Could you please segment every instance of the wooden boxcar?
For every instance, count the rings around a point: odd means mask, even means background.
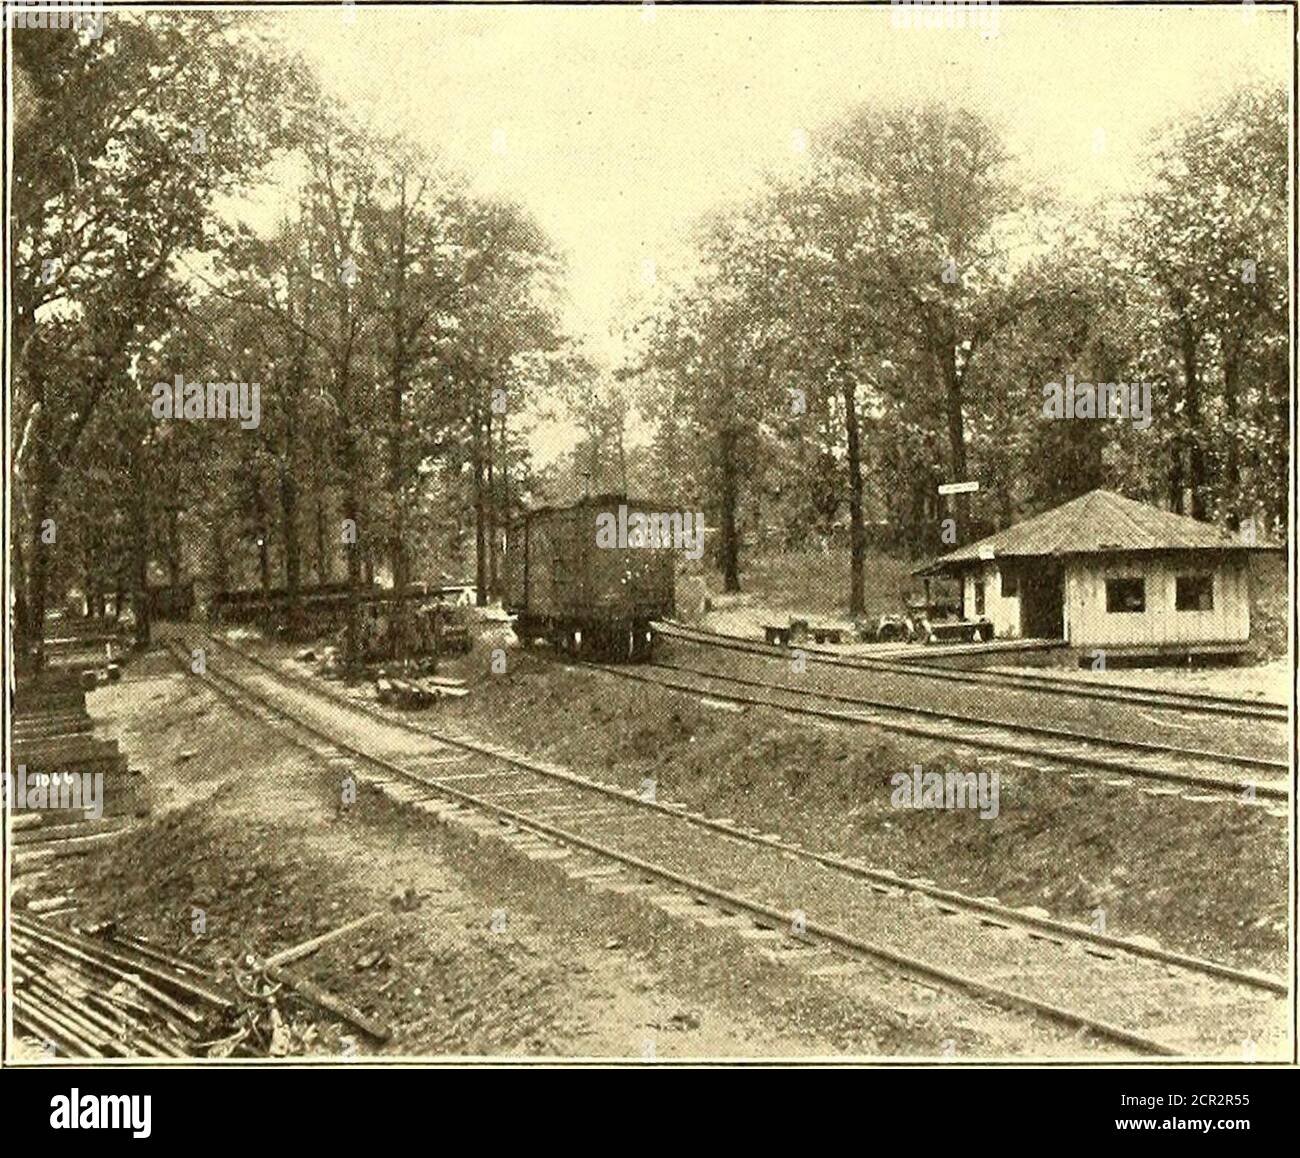
[[[600,546],[596,537],[602,514],[626,525],[626,515],[665,512],[671,509],[619,495],[592,496],[568,506],[535,509],[511,529],[506,548],[506,609],[515,616],[515,632],[526,647],[543,638],[570,654],[621,660],[649,658],[653,643],[650,622],[674,615],[675,550],[664,546]]]

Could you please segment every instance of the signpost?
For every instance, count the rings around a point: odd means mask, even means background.
[[[966,500],[960,498],[956,503],[949,497],[945,505],[950,517],[944,520],[946,525],[952,525],[953,540],[944,539],[955,543],[959,520],[963,526],[967,523],[968,505]],[[976,479],[959,482],[940,484],[937,489],[940,496],[961,496],[979,491],[979,484]]]

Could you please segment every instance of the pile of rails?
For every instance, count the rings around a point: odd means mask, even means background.
[[[218,591],[211,596],[208,607],[209,620],[215,625],[254,625],[279,629],[284,626],[288,611],[295,599],[309,625],[319,629],[329,626],[345,612],[350,590],[347,582],[334,582],[299,588],[295,598],[284,587],[265,589]],[[381,593],[377,584],[361,586],[358,597],[363,604]]]
[[[14,914],[11,926],[13,1020],[17,1030],[48,1055],[70,1057],[186,1057],[212,1053],[253,1054],[239,1022],[240,1006],[208,981],[202,969],[142,941],[106,928],[97,935],[65,932],[40,919]]]
[[[461,698],[469,694],[465,679],[436,676],[438,661],[435,655],[380,664],[369,664],[366,668],[367,676],[373,680],[376,696],[380,703],[407,708],[424,709],[445,698]],[[319,658],[315,649],[303,649],[295,658],[302,664],[315,664],[317,673],[328,679],[342,678],[344,671],[339,648],[331,646],[324,649]]]
[[[46,673],[39,677],[18,682],[13,705],[13,789],[9,803],[16,849],[13,861],[16,905],[27,904],[48,877],[51,864],[62,856],[82,854],[99,843],[116,838],[129,826],[132,818],[147,813],[147,805],[116,741],[96,738],[86,706],[86,693],[77,675]]]

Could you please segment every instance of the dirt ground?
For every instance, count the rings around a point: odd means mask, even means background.
[[[1064,674],[1083,683],[1120,684],[1137,688],[1204,693],[1286,703],[1290,697],[1295,676],[1294,670],[1285,658],[1266,662],[1246,664],[1239,666],[1220,666],[1138,669],[1112,668],[1101,673],[1087,668],[1074,669]],[[995,669],[1039,674],[1036,669],[1009,667]]]
[[[151,788],[153,812],[147,823],[109,848],[63,861],[48,889],[73,897],[79,924],[108,920],[205,965],[227,986],[249,978],[249,956],[264,957],[378,910],[382,917],[292,968],[394,1028],[391,1041],[380,1046],[285,992],[277,998],[290,1027],[288,1054],[642,1058],[1010,1055],[1041,1035],[1043,1049],[1074,1052],[1048,1032],[969,1000],[882,975],[878,994],[852,993],[751,952],[731,934],[674,919],[636,899],[590,890],[493,842],[447,826],[365,789],[350,809],[339,802],[336,773],[230,709],[158,654],[135,661],[123,683],[96,690],[88,703],[102,733],[117,736]]]
[[[1094,924],[1101,909],[1109,932],[1153,937],[1169,948],[1284,973],[1287,959],[1287,820],[1228,799],[1151,796],[1095,778],[1083,781],[1020,770],[1011,762],[977,762],[928,742],[894,737],[865,728],[797,720],[772,709],[705,703],[686,695],[558,663],[544,653],[510,652],[505,674],[490,674],[488,637],[472,655],[444,668],[471,681],[474,692],[463,700],[422,714],[433,723],[444,713],[477,734],[631,788],[652,777],[660,794],[711,815],[728,816],[818,848],[862,858],[874,865],[1010,904],[1042,907],[1055,916]],[[947,811],[915,811],[890,807],[890,776],[919,762],[926,768],[1001,771],[1001,814],[994,823]]]

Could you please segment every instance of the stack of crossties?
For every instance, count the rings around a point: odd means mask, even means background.
[[[78,674],[49,672],[19,681],[12,700],[12,759],[6,791],[14,844],[15,906],[52,914],[58,911],[59,897],[57,863],[61,857],[78,855],[121,835],[148,808],[137,786],[141,778],[130,774],[126,758],[114,740],[96,738],[86,706],[86,691]]]

